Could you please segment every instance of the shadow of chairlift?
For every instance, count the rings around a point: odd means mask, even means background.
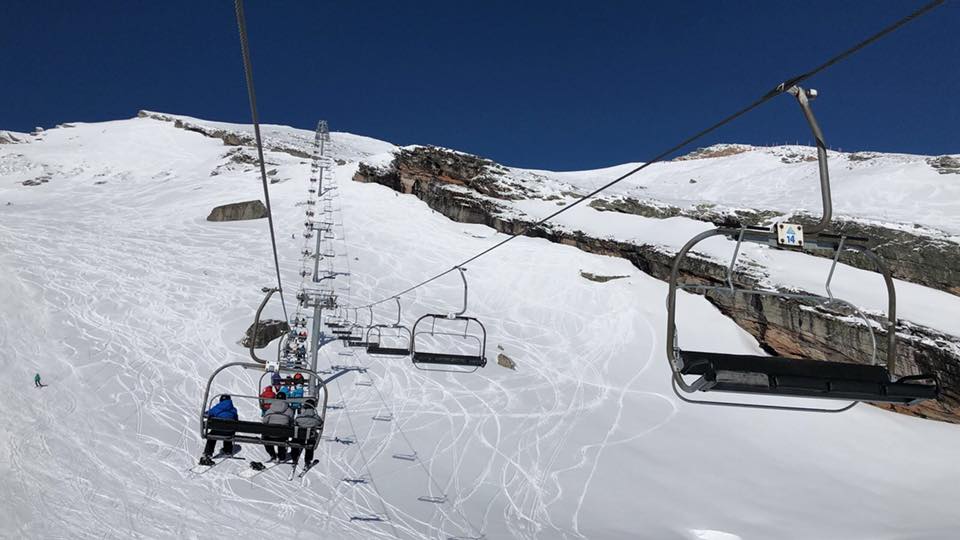
[[[350,519],[351,522],[355,521],[366,522],[386,522],[387,520],[385,516],[380,514],[365,514],[363,515],[359,515],[351,516]]]
[[[354,485],[361,485],[369,483],[369,477],[366,475],[358,477],[346,477],[342,479],[342,483],[343,482]]]

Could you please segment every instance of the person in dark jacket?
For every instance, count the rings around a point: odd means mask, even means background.
[[[271,407],[265,414],[262,420],[264,424],[272,425],[291,426],[293,421],[294,411],[288,405],[286,401],[286,394],[281,391],[276,394],[275,400],[271,402]],[[269,444],[271,442],[279,442],[287,440],[282,437],[278,438],[270,437],[265,435],[261,438],[265,442],[264,447],[270,457],[270,461],[280,460],[284,462],[287,458],[286,447],[277,445]]]
[[[220,402],[206,412],[205,416],[209,418],[219,418],[231,420],[238,420],[238,413],[233,403],[230,395],[224,394],[220,396]],[[200,465],[213,465],[212,456],[216,443],[216,439],[207,439],[204,450],[203,455],[200,459]],[[223,440],[222,453],[232,455],[234,449],[233,442],[229,440]],[[232,436],[234,432],[211,430],[210,435],[219,435]]]
[[[312,397],[306,399],[303,404],[303,408],[300,414],[295,420],[295,424],[299,429],[295,441],[306,444],[305,459],[304,464],[307,468],[312,465],[314,458],[314,447],[322,430],[323,424],[323,420],[316,410],[317,399]],[[301,448],[292,448],[291,453],[291,460],[295,466],[299,459],[301,452]]]

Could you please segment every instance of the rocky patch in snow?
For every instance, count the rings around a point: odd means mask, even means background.
[[[927,163],[941,174],[960,174],[960,157],[947,155],[946,155],[928,159]]]
[[[259,200],[247,201],[222,205],[214,208],[207,218],[207,221],[232,221],[258,219],[267,217],[267,210],[263,203]]]
[[[253,347],[259,349],[266,347],[269,343],[290,331],[289,324],[285,321],[269,319],[267,320],[261,320],[257,329],[256,340]],[[251,324],[249,328],[246,330],[244,338],[240,341],[240,345],[249,349],[255,328],[255,324]]]

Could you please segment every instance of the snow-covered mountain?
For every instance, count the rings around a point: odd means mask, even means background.
[[[470,312],[487,324],[489,357],[501,350],[518,363],[515,371],[492,364],[470,376],[422,373],[403,360],[352,359],[370,370],[333,384],[331,400],[346,406],[329,412],[327,435],[355,439],[355,444],[321,443],[318,466],[300,484],[273,470],[249,480],[238,477],[243,462],[227,462],[196,478],[186,472],[200,454],[199,416],[206,377],[220,364],[245,358],[238,342],[274,272],[265,221],[207,222],[213,206],[262,197],[248,127],[152,113],[128,120],[64,126],[34,134],[11,134],[0,147],[0,341],[6,375],[0,397],[8,422],[0,446],[1,538],[182,538],[282,536],[296,538],[676,538],[680,539],[827,538],[949,538],[959,529],[960,467],[956,466],[959,427],[861,406],[841,415],[809,415],[689,406],[674,398],[663,353],[666,285],[621,258],[597,255],[542,239],[523,237],[470,265]],[[380,185],[352,181],[360,166],[387,167],[398,149],[389,143],[343,133],[332,134],[343,229],[337,231],[351,276],[337,287],[354,304],[386,297],[503,239],[486,225],[453,222],[416,199]],[[656,165],[610,195],[686,208],[701,205],[786,211],[817,206],[804,149],[774,147]],[[834,166],[838,214],[851,218],[935,229],[938,241],[958,242],[959,178],[925,156],[875,155],[861,159],[838,155]],[[267,160],[284,281],[299,282],[302,224],[313,132],[266,125]],[[669,247],[709,226],[690,217],[653,218],[583,206],[562,216],[556,225],[622,240],[637,239]],[[517,215],[541,215],[631,166],[571,174],[504,168],[504,185],[527,193],[499,204]],[[716,350],[759,353],[758,341],[700,296],[683,295],[680,302],[684,344]],[[958,337],[958,296],[915,283],[899,282],[903,318]],[[460,280],[452,274],[403,298],[405,324],[428,311],[448,311],[460,303]],[[820,285],[824,261],[798,262],[757,250],[745,254],[799,287]],[[834,291],[868,309],[881,309],[874,276],[844,265]],[[257,380],[237,376],[223,390],[251,394]],[[321,363],[343,363],[338,344],[328,346]],[[386,514],[386,523],[351,521],[352,515]],[[581,273],[627,277],[602,283],[582,278]],[[372,483],[353,486],[342,479],[366,474]],[[34,390],[30,380],[38,370],[49,387]],[[727,256],[730,246],[717,242],[706,253]],[[263,449],[246,446],[241,455],[260,460]],[[437,504],[417,499],[443,493],[448,501]],[[416,452],[420,462],[392,458]],[[392,423],[371,419],[390,412]]]

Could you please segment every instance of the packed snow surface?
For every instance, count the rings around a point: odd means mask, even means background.
[[[238,476],[246,462],[231,459],[198,477],[188,472],[200,454],[199,416],[206,379],[219,365],[247,357],[238,343],[273,273],[265,220],[213,224],[204,219],[215,205],[261,198],[260,180],[252,169],[222,168],[229,150],[221,141],[153,119],[139,118],[49,130],[25,144],[0,145],[0,345],[5,375],[0,392],[7,433],[0,441],[0,536],[12,538],[464,538],[839,539],[949,538],[960,528],[960,468],[956,464],[960,428],[860,406],[842,415],[795,414],[686,405],[672,395],[664,347],[666,285],[619,260],[524,237],[469,265],[469,311],[486,324],[488,366],[471,375],[424,373],[404,359],[349,358],[335,343],[324,348],[320,364],[353,363],[370,367],[365,374],[350,373],[331,386],[330,402],[346,406],[329,412],[326,436],[355,439],[354,445],[323,441],[316,454],[321,463],[301,481],[289,481],[282,466],[248,480]],[[340,253],[352,276],[338,280],[339,293],[355,304],[388,296],[493,244],[503,237],[487,227],[450,222],[413,197],[350,181],[359,158],[391,151],[388,143],[334,133],[334,156],[344,161],[337,167]],[[278,182],[271,186],[282,270],[289,292],[297,282],[309,161],[283,152],[267,153]],[[760,352],[754,340],[700,297],[683,294],[680,303],[684,345],[734,352]],[[446,313],[460,305],[460,280],[453,273],[403,298],[406,325],[427,311]],[[947,230],[955,225],[956,194],[940,193],[940,204],[921,213]],[[257,390],[255,373],[224,375],[213,390],[249,394]],[[923,201],[897,202],[871,187],[874,202],[899,221]],[[930,318],[946,326],[952,301],[928,292],[923,301]],[[579,270],[628,277],[600,284],[580,278]],[[274,135],[310,143],[313,133],[277,127]],[[493,361],[501,350],[518,363],[514,372]],[[246,444],[239,456],[265,460],[263,449]],[[256,419],[256,405],[238,400],[241,417]],[[16,183],[45,175],[49,181],[33,188]],[[365,475],[373,482],[357,486],[342,480]],[[374,514],[386,516],[384,523],[350,519]],[[389,303],[375,314],[387,321],[394,315]],[[32,388],[33,373],[40,372],[47,388]],[[443,495],[446,503],[424,502],[417,497]],[[415,454],[420,461],[396,459],[393,454]],[[698,228],[694,221],[679,220],[675,227]],[[277,302],[267,315],[282,316]],[[391,422],[372,420],[391,413]]]

